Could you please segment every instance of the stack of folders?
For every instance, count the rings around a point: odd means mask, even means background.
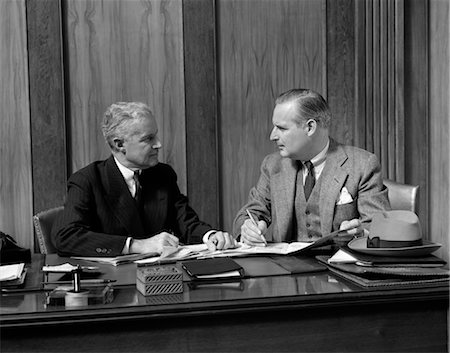
[[[27,271],[24,263],[19,263],[15,264],[1,265],[0,268],[0,282],[2,288],[16,288],[21,287],[24,283]]]
[[[230,258],[224,257],[219,258],[199,259],[182,262],[182,267],[190,277],[192,280],[211,281],[223,281],[241,279],[244,275],[244,270],[241,265],[240,265]]]
[[[318,256],[317,259],[328,267],[330,271],[363,287],[390,287],[388,288],[399,287],[424,285],[435,286],[447,286],[449,283],[450,273],[445,261],[434,255],[430,255],[413,257],[376,256],[354,252],[347,248],[342,248],[334,256]]]

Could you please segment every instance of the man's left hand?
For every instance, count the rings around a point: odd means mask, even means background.
[[[338,236],[334,238],[334,242],[339,246],[343,246],[356,237],[360,237],[365,235],[368,231],[363,227],[361,221],[358,219],[353,219],[351,220],[346,220],[341,223],[340,228],[341,231],[346,230],[347,234]]]
[[[229,233],[220,231],[218,231],[216,232],[210,236],[207,242],[208,249],[211,251],[228,249],[237,247],[237,243],[236,241]]]

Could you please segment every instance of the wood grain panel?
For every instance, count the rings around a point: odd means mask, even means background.
[[[450,139],[450,107],[449,103],[450,81],[450,5],[448,1],[442,0],[431,0],[429,8],[430,48],[429,106],[430,112],[430,147],[429,151],[430,159],[430,234],[433,241],[443,244],[443,248],[439,251],[439,255],[449,262],[450,214],[450,197],[449,193],[450,179]]]
[[[327,1],[327,36],[326,40],[327,56],[327,81],[328,103],[333,115],[330,132],[332,136],[336,138],[340,142],[351,145],[355,145],[355,134],[354,130],[359,119],[364,118],[364,115],[355,117],[355,57],[354,53],[355,43],[355,27],[354,4],[353,0]]]
[[[362,2],[358,0],[355,4],[355,28],[359,31],[363,31],[365,35],[357,34],[355,46],[356,63],[356,74],[355,111],[360,115],[366,116],[363,124],[356,122],[357,129],[360,134],[358,146],[362,146],[366,149],[373,152],[379,157],[384,177],[403,182],[405,169],[404,152],[404,51],[404,19],[403,0],[371,0]]]
[[[365,1],[355,1],[355,46],[354,50],[355,58],[355,90],[354,94],[355,114],[355,135],[354,137],[355,145],[361,148],[366,148],[366,100],[366,74],[365,63],[366,43],[365,38],[366,36]]]
[[[380,95],[381,84],[380,75],[380,0],[373,0],[372,15],[373,21],[372,37],[373,36],[372,46],[373,66],[368,70],[372,70],[373,74],[372,78],[373,92],[372,98],[373,104],[372,121],[373,119],[373,130],[369,132],[373,134],[373,140],[374,142],[373,151],[380,159],[380,163],[382,163],[381,158],[381,134]]]
[[[33,249],[32,236],[33,232],[32,223],[32,184],[30,127],[27,48],[26,25],[26,13],[25,0],[6,0],[0,2],[0,80],[2,84],[0,99],[2,110],[0,122],[0,230],[13,236],[21,246]]]
[[[268,139],[272,127],[271,120],[275,97],[284,91],[295,87],[310,88],[325,94],[324,80],[326,60],[324,53],[326,29],[324,27],[326,12],[325,1],[304,1],[290,0],[272,1],[268,0],[260,1],[255,0],[241,1],[219,0],[217,4],[218,24],[218,67],[220,87],[219,115],[220,121],[219,131],[221,164],[221,185],[223,224],[226,229],[230,230],[234,216],[238,210],[246,201],[249,190],[256,182],[260,173],[259,168],[264,156],[274,150],[274,146]]]
[[[66,193],[67,168],[66,153],[64,95],[62,59],[61,12],[60,0],[49,0],[33,1],[27,0],[27,22],[30,90],[30,107],[33,175],[33,188],[34,214],[49,208],[55,207],[63,204]]]
[[[420,196],[418,213],[422,226],[426,230],[426,237],[433,237],[429,232],[430,201],[429,196],[429,182],[428,178],[429,172],[429,126],[428,103],[428,11],[427,2],[420,0],[410,0],[404,2],[405,18],[405,59],[404,63],[405,81],[405,90],[404,94],[405,110],[405,183],[420,185]]]
[[[217,109],[215,33],[216,23],[214,2],[207,0],[183,0],[184,52],[184,61],[186,116],[186,147],[187,169],[187,190],[191,205],[197,212],[202,220],[206,221],[214,227],[219,227],[219,181],[218,177],[219,167],[217,144]]]
[[[72,167],[74,171],[95,160],[107,157],[109,152],[99,128],[103,113],[110,104],[117,101],[142,101],[148,103],[155,114],[163,147],[160,155],[162,160],[172,165],[178,174],[180,189],[186,193],[185,118],[183,62],[182,2],[174,0],[124,0],[66,0],[64,13],[65,21],[65,37],[67,44],[65,53],[69,75],[69,105],[68,114],[70,119]]]
[[[395,43],[395,51],[394,55],[395,59],[395,91],[392,95],[394,96],[393,102],[395,102],[395,141],[391,144],[394,146],[396,153],[396,159],[395,174],[398,181],[405,181],[405,174],[406,170],[405,165],[405,113],[405,59],[406,55],[405,42],[405,16],[404,0],[395,0],[394,7],[394,15],[395,21],[394,28],[395,38],[392,39]],[[393,179],[392,175],[388,176]]]
[[[371,151],[375,151],[374,142],[374,133],[373,111],[374,107],[373,102],[373,70],[371,69],[373,65],[373,15],[372,17],[373,0],[369,0],[366,2],[365,13],[364,12],[366,26],[365,31],[366,35],[365,38],[366,42],[364,47],[366,52],[362,53],[357,53],[357,55],[361,55],[366,58],[364,70],[366,74],[366,87],[362,88],[366,93],[365,96],[365,103],[366,111],[365,115],[366,123],[366,142],[365,149]]]

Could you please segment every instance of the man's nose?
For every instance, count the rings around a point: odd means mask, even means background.
[[[275,128],[273,128],[270,134],[270,140],[273,141],[277,140],[278,138],[278,136],[276,134]]]
[[[162,146],[161,142],[158,138],[154,144],[153,144],[152,148],[155,149],[160,149]]]

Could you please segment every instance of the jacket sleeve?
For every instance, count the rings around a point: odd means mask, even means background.
[[[177,177],[175,172],[172,168],[168,167],[169,178],[171,181],[171,188],[173,195],[173,211],[175,215],[176,227],[179,233],[180,239],[183,242],[191,244],[201,243],[204,235],[213,228],[210,225],[200,220],[197,214],[189,204],[189,201],[187,197],[181,193],[177,184]]]
[[[96,222],[97,207],[94,194],[94,187],[87,177],[81,173],[76,173],[69,177],[67,198],[62,215],[56,220],[52,230],[52,239],[59,255],[64,256],[116,256],[121,254],[126,241],[127,236],[116,234],[110,234],[94,231]]]
[[[383,179],[381,173],[381,167],[375,154],[370,154],[369,158],[367,158],[364,170],[362,174],[358,188],[358,196],[357,201],[360,218],[365,228],[369,228],[373,215],[376,213],[391,209],[388,197],[388,191],[386,187],[383,183]]]
[[[263,161],[260,168],[261,172],[259,179],[255,187],[252,187],[250,191],[247,203],[238,211],[233,223],[233,234],[236,239],[240,234],[242,225],[248,217],[246,210],[248,209],[252,214],[253,216],[258,218],[258,220],[264,220],[268,226],[272,223],[271,210],[271,198],[270,179],[269,154]]]

